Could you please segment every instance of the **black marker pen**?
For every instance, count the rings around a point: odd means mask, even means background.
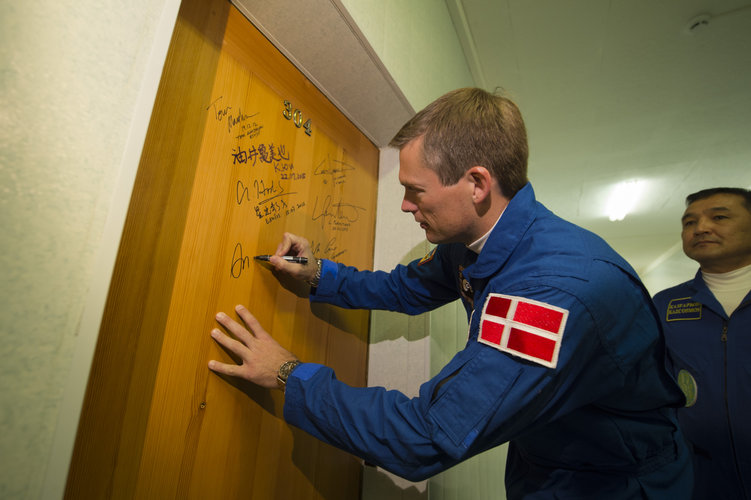
[[[296,263],[301,264],[307,264],[309,260],[305,257],[291,256],[282,256],[281,258],[288,262]],[[269,261],[271,255],[258,255],[253,258],[261,261]]]

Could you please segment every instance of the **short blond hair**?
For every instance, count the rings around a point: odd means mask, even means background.
[[[519,108],[509,99],[478,88],[463,88],[449,92],[428,105],[405,124],[390,142],[390,146],[400,149],[416,138],[423,136],[423,157],[427,166],[436,172],[443,185],[454,185],[468,169],[474,166],[484,166],[499,183],[503,195],[510,199],[528,182],[527,175],[528,147],[526,129]]]

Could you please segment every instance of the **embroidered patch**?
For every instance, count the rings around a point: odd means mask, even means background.
[[[685,407],[691,407],[696,403],[698,395],[698,387],[695,379],[686,369],[681,369],[678,374],[677,378],[677,382],[686,397],[686,403]]]
[[[702,304],[698,302],[692,301],[691,297],[686,297],[682,298],[672,299],[668,304],[666,314],[666,322],[686,320],[700,320],[702,315]]]
[[[418,265],[421,265],[431,261],[434,258],[437,248],[438,247],[434,247],[431,251],[422,258],[418,263]]]
[[[508,353],[551,368],[556,368],[562,338],[568,315],[568,310],[525,298],[491,293],[486,300],[481,317],[478,341]]]
[[[469,303],[473,311],[474,308],[474,301],[473,303],[474,292],[470,283],[468,279],[463,275],[464,267],[459,265],[458,272],[458,277],[460,288],[460,294],[465,301]]]

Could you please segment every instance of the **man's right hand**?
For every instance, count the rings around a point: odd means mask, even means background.
[[[269,262],[276,271],[280,273],[301,281],[310,282],[314,279],[318,268],[318,263],[311,249],[310,244],[305,238],[289,233],[284,233],[283,238],[277,248],[275,254],[270,257]],[[308,259],[307,264],[302,265],[285,261],[281,257],[287,255],[305,257]]]

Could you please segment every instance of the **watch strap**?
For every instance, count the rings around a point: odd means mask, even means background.
[[[317,269],[315,274],[313,278],[308,283],[312,288],[316,288],[318,285],[320,281],[322,272],[322,259],[316,259],[317,261]]]

